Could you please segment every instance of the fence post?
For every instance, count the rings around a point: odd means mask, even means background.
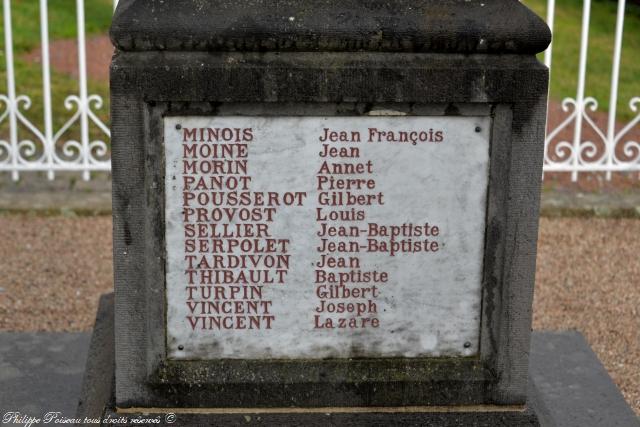
[[[48,167],[47,176],[49,180],[53,180],[55,176],[53,167],[55,151],[55,142],[53,138],[52,113],[51,88],[50,69],[49,44],[48,25],[48,9],[47,0],[40,0],[40,15],[41,37],[42,65],[43,92],[45,137],[43,149],[45,151],[46,163]]]
[[[547,14],[546,21],[547,19],[547,24],[553,34],[554,28],[555,2],[555,0],[548,0],[547,5]],[[551,66],[552,56],[552,51],[553,39],[544,53],[544,63],[550,70]]]
[[[10,138],[10,145],[9,154],[11,157],[11,163],[13,167],[11,171],[12,180],[16,181],[19,179],[18,164],[18,150],[17,119],[16,112],[17,104],[16,100],[14,66],[12,31],[11,7],[10,0],[3,0],[4,18],[5,53],[6,57],[7,79],[7,95],[6,99],[9,122]]]
[[[577,113],[575,118],[575,122],[572,157],[573,170],[571,171],[572,181],[577,181],[578,175],[578,170],[581,158],[581,147],[582,121],[585,108],[584,96],[586,76],[587,50],[588,46],[589,26],[590,16],[591,0],[584,0],[583,11],[581,35],[581,41],[579,63],[579,70],[577,91],[575,108]]]
[[[83,156],[82,161],[84,167],[83,169],[82,176],[85,181],[88,181],[90,177],[89,165],[90,155],[88,120],[88,111],[89,107],[87,91],[86,56],[85,37],[85,28],[84,5],[84,0],[76,0],[77,10],[77,20],[78,56],[79,78],[79,100],[78,107],[80,111],[81,140]]]
[[[619,76],[619,69],[621,58],[622,39],[624,22],[624,13],[626,0],[619,0],[618,2],[613,59],[612,69],[611,86],[606,145],[607,143],[607,166],[606,179],[611,181],[612,173],[611,169],[614,163],[616,143],[616,123],[617,103]]]

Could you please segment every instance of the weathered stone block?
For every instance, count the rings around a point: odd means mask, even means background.
[[[252,2],[240,8],[233,2],[122,0],[114,19],[111,38],[118,49],[111,66],[115,303],[116,404],[119,408],[330,407],[372,407],[488,405],[518,412],[525,406],[548,72],[534,57],[549,43],[549,28],[517,1],[322,2]],[[349,315],[358,327],[336,328],[343,316],[335,311],[338,303],[354,304]],[[326,207],[355,215],[331,221],[316,209]],[[356,278],[356,271],[377,271],[365,283]],[[382,226],[401,234],[379,236]],[[267,253],[276,257],[268,261],[254,256]],[[333,294],[318,293],[331,285]]]

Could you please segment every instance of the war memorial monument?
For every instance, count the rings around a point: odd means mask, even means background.
[[[79,414],[150,414],[179,425],[342,425],[537,426],[545,416],[530,394],[529,373],[532,307],[547,95],[548,71],[535,57],[549,45],[551,33],[543,21],[516,0],[472,1],[245,0],[120,0],[110,34],[116,49],[111,69],[114,252],[115,298],[103,297],[94,334]]]

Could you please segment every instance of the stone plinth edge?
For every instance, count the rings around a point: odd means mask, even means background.
[[[352,0],[286,0],[275,2],[268,0],[247,0],[240,7],[232,0],[170,0],[121,0],[112,22],[111,39],[116,48],[122,51],[315,51],[359,51],[440,53],[536,54],[546,49],[551,39],[551,33],[544,21],[516,0],[400,0],[386,1]]]
[[[377,425],[398,425],[485,426],[506,425],[515,427],[524,426],[538,426],[588,427],[601,425],[620,426],[640,426],[640,422],[626,402],[581,334],[574,332],[533,332],[529,386],[529,405],[526,411],[481,412],[477,410],[462,412],[347,412],[321,413],[316,411],[308,413],[265,413],[238,410],[215,414],[197,413],[176,413],[174,417],[168,416],[171,411],[153,414],[141,414],[117,412],[114,404],[113,321],[113,293],[101,298],[89,353],[80,403],[76,418],[120,417],[124,415],[130,419],[137,415],[148,418],[152,416],[161,420],[160,425],[186,426],[207,425],[298,425],[321,426],[329,424],[354,426]]]

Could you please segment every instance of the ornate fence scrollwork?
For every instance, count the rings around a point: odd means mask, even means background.
[[[629,106],[632,112],[637,113],[629,122],[616,132],[614,123],[610,124],[612,131],[608,132],[601,129],[589,113],[597,111],[598,105],[597,100],[591,97],[586,97],[580,105],[574,98],[565,98],[562,103],[562,109],[567,115],[555,128],[549,131],[545,140],[546,145],[544,161],[544,172],[569,172],[573,173],[594,171],[609,172],[640,171],[640,141],[625,138],[629,133],[640,121],[640,97],[633,97],[629,102]],[[573,129],[571,140],[559,136],[578,120],[580,114],[583,123],[579,129]]]
[[[88,95],[87,86],[84,10],[84,0],[76,0],[78,33],[79,93],[67,96],[63,103],[67,110],[73,112],[70,118],[54,133],[52,115],[47,0],[40,0],[40,10],[44,112],[44,131],[41,131],[24,113],[31,107],[31,100],[27,95],[16,95],[15,73],[13,51],[11,9],[11,0],[3,0],[4,26],[7,80],[7,94],[0,95],[3,110],[0,114],[0,125],[7,121],[8,135],[0,137],[0,171],[9,171],[14,180],[18,180],[21,172],[34,171],[46,171],[49,179],[54,179],[56,171],[80,171],[85,180],[89,180],[91,171],[109,171],[111,166],[109,144],[110,130],[94,111],[103,107],[103,99],[97,94]],[[75,126],[79,127],[79,138],[63,139]],[[94,125],[105,138],[95,138],[90,131],[90,125]]]
[[[608,118],[605,130],[601,129],[590,114],[598,110],[598,101],[592,97],[585,97],[585,88],[587,61],[587,52],[591,6],[591,0],[583,0],[583,10],[576,98],[565,98],[562,103],[562,109],[567,115],[554,129],[549,130],[545,142],[544,172],[570,172],[572,180],[577,181],[579,172],[605,172],[606,179],[611,179],[613,172],[629,172],[640,171],[640,143],[634,139],[625,139],[640,121],[640,97],[635,96],[630,99],[629,106],[632,112],[637,114],[625,125],[618,130],[617,117],[618,88],[624,23],[625,0],[618,0],[613,56]],[[553,30],[555,0],[549,0],[547,4],[547,21]],[[545,63],[551,70],[551,45],[545,54]],[[573,132],[562,132],[569,130],[573,124]]]

